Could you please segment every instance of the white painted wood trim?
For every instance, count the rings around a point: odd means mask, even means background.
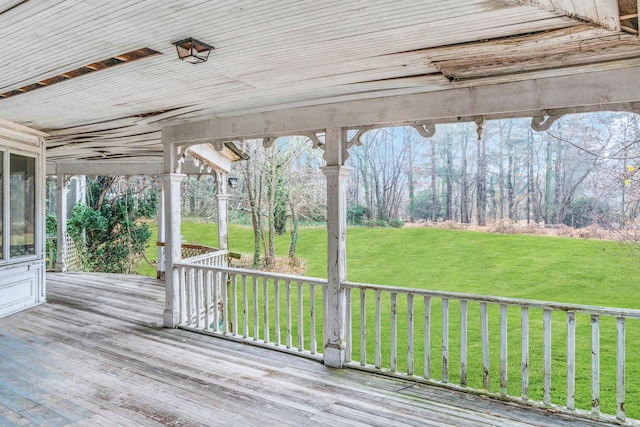
[[[600,327],[599,316],[592,314],[591,319],[592,332],[591,347],[591,381],[592,389],[591,393],[592,399],[592,416],[600,416]]]
[[[303,300],[303,289],[302,282],[298,280],[297,285],[298,307],[298,350],[301,351],[304,349],[304,333]]]
[[[508,328],[507,324],[508,320],[508,306],[505,304],[501,304],[500,307],[500,395],[507,396],[508,374]]]
[[[468,302],[462,299],[460,302],[460,364],[460,387],[467,387],[468,377],[467,351],[468,349]]]
[[[285,284],[286,311],[287,318],[286,321],[286,347],[291,350],[292,347],[292,320],[291,287],[291,281],[286,279]]]
[[[482,375],[483,383],[483,388],[486,390],[490,390],[490,372],[489,349],[489,337],[488,318],[488,314],[487,303],[483,302],[480,305],[481,338],[482,344],[482,359],[483,371]]]
[[[181,188],[181,182],[185,175],[170,173],[162,174],[163,185],[165,192],[165,253],[166,273],[165,277],[166,297],[164,315],[164,325],[167,327],[173,327],[179,323],[177,306],[178,302],[178,286],[175,286],[179,283],[178,271],[173,265],[181,260],[181,206],[180,202]],[[173,154],[170,152],[165,154],[165,158],[172,158]]]
[[[551,348],[551,320],[552,314],[551,310],[545,310],[543,312],[543,402],[547,405],[551,405],[551,377],[552,373],[551,368],[552,357]]]
[[[423,376],[426,378],[430,378],[431,356],[431,348],[430,350],[431,342],[430,326],[431,308],[431,297],[425,295],[423,299],[424,309],[424,352],[424,372]]]
[[[390,372],[397,372],[397,293],[391,293],[390,296],[391,315],[390,328],[391,333],[390,334]]]
[[[625,325],[625,318],[616,318],[617,336],[616,367],[616,417],[619,421],[624,422],[626,421],[625,405]]]
[[[348,363],[352,361],[352,357],[353,341],[352,336],[353,332],[352,319],[352,309],[351,292],[351,288],[347,288],[345,291],[345,357],[345,362]]]
[[[366,291],[363,287],[360,291],[360,366],[366,366],[366,356],[367,352],[366,349],[367,343],[366,339],[367,335],[366,324]]]
[[[529,381],[529,314],[528,307],[521,307],[521,397],[526,400],[528,399]]]
[[[274,290],[274,323],[275,335],[274,342],[276,346],[281,346],[280,317],[280,290],[279,281],[276,277],[273,282]]]
[[[475,87],[466,87],[462,84],[452,84],[455,88],[434,92],[351,101],[236,116],[212,118],[164,125],[163,140],[177,143],[259,137],[270,135],[288,135],[329,128],[354,127],[369,125],[388,125],[408,122],[429,120],[438,122],[455,121],[472,121],[475,116],[481,115],[488,119],[511,117],[530,117],[539,115],[544,111],[559,109],[581,111],[583,106],[592,111],[633,108],[630,104],[640,101],[640,86],[636,84],[640,69],[639,65],[626,68],[536,79],[519,81]]]
[[[567,373],[567,397],[566,407],[570,410],[575,410],[575,348],[576,319],[575,312],[567,312],[567,367],[566,365]]]
[[[442,310],[442,354],[441,352],[442,360],[442,375],[441,379],[444,384],[448,383],[449,371],[449,300],[445,298],[441,300]]]
[[[382,365],[381,339],[381,290],[376,290],[375,294],[376,306],[375,317],[376,321],[375,328],[375,368],[380,369]]]
[[[407,294],[407,373],[410,377],[414,375],[414,308],[414,298],[413,294]]]

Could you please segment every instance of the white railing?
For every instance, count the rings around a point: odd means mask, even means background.
[[[630,389],[625,380],[630,374],[637,375],[640,370],[640,360],[633,352],[640,344],[640,310],[607,308],[465,294],[428,291],[346,282],[347,332],[347,362],[352,367],[414,379],[595,418],[614,418],[621,422],[628,422],[627,411],[631,410],[636,418],[640,412],[640,387],[636,384]],[[625,407],[625,401],[632,404],[633,408]],[[627,351],[634,357],[626,359]]]
[[[593,418],[638,425],[633,419],[640,418],[640,387],[636,378],[640,373],[640,358],[632,353],[640,344],[640,310],[621,309],[557,303],[344,282],[346,366],[438,385]],[[179,271],[179,327],[319,359],[318,342],[324,343],[323,323],[326,280],[210,265],[198,265],[197,257],[175,264]]]
[[[179,327],[268,347],[321,360],[322,354],[318,352],[319,343],[323,342],[322,327],[323,299],[326,280],[218,266],[211,264],[203,265],[200,256],[174,263],[179,272]]]
[[[213,251],[192,256],[191,257],[182,259],[182,262],[191,264],[200,265],[220,267],[224,267],[228,266],[229,250],[213,250]]]

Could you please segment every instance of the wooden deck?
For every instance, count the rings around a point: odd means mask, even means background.
[[[99,426],[187,426],[308,425],[355,426],[361,425],[498,426],[602,426],[597,423],[479,397],[347,369],[330,369],[315,361],[181,330],[162,329],[163,291],[161,282],[142,277],[70,273],[47,275],[48,303],[0,320],[0,426],[27,425],[58,426],[74,425]]]

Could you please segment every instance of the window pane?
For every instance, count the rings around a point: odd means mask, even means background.
[[[16,257],[35,254],[35,179],[35,159],[10,153],[10,257]]]
[[[0,152],[0,262],[4,257],[3,245],[4,239],[3,237],[4,235],[3,225],[4,221],[4,201],[3,194],[4,184],[3,186],[4,180],[4,152]]]

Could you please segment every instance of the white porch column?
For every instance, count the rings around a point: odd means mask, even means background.
[[[165,201],[163,180],[158,180],[158,203],[157,212],[158,234],[157,243],[165,243]],[[166,266],[165,257],[165,246],[157,245],[157,279],[164,280],[166,271],[165,264]]]
[[[61,272],[67,271],[67,265],[66,261],[67,253],[67,242],[66,238],[67,218],[67,200],[68,188],[67,190],[65,175],[59,173],[56,178],[56,208],[57,230],[57,249],[55,270]]]
[[[327,218],[328,240],[328,280],[325,303],[324,324],[324,346],[323,351],[325,366],[341,368],[345,360],[345,294],[341,284],[346,278],[346,195],[347,179],[351,170],[343,165],[347,158],[346,141],[346,130],[341,128],[326,129],[325,140],[325,158],[327,165],[323,169],[327,182]]]
[[[217,208],[218,216],[218,248],[222,250],[228,250],[228,203],[229,197],[227,189],[227,173],[216,172],[216,179],[217,183],[216,188]]]
[[[173,327],[178,324],[179,320],[178,303],[179,305],[179,276],[178,271],[174,269],[174,263],[181,261],[181,214],[180,210],[181,183],[185,175],[176,173],[167,173],[162,176],[162,181],[165,193],[165,269],[165,281],[166,297],[164,315],[164,323],[165,327]]]

